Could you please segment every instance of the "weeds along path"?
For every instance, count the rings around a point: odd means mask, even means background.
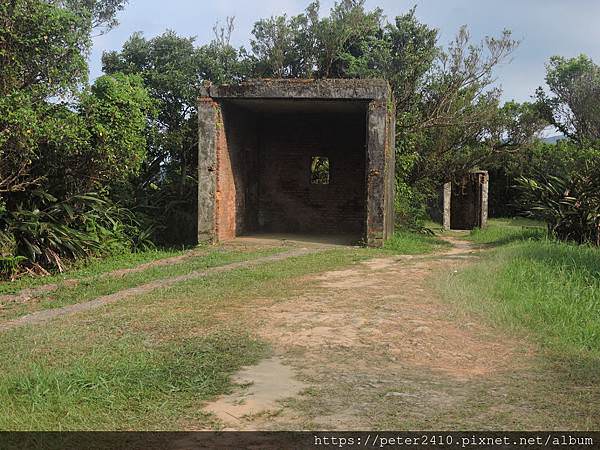
[[[571,391],[556,387],[553,373],[536,368],[533,347],[455,311],[440,298],[432,286],[432,275],[439,271],[453,271],[476,260],[479,248],[454,238],[445,238],[454,245],[449,251],[433,255],[384,257],[366,261],[344,269],[303,277],[278,300],[254,300],[227,314],[245,318],[249,326],[271,345],[275,354],[263,364],[242,370],[234,379],[241,385],[236,391],[205,406],[203,410],[216,416],[224,429],[250,430],[323,429],[327,430],[398,429],[533,429],[585,427],[586,414],[579,410]],[[555,408],[558,401],[563,407]]]
[[[58,317],[89,310],[151,292],[157,289],[170,287],[178,283],[200,278],[237,269],[255,267],[266,263],[284,260],[290,258],[306,255],[324,250],[316,247],[311,248],[297,248],[281,253],[214,267],[208,269],[195,271],[187,274],[155,280],[138,286],[118,291],[112,294],[99,297],[93,300],[53,309],[47,309],[23,316],[16,319],[0,323],[0,332],[26,325],[32,325],[41,324]]]

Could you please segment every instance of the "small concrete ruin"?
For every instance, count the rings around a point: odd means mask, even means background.
[[[443,225],[445,229],[452,230],[471,230],[475,228],[483,228],[487,226],[488,212],[488,202],[489,176],[487,171],[474,171],[462,177],[461,181],[453,183],[449,182],[444,185],[443,192]]]
[[[199,151],[198,240],[215,242],[233,239],[237,236],[270,233],[305,235],[347,235],[370,246],[381,246],[394,230],[395,115],[393,98],[388,83],[382,80],[275,80],[250,81],[235,85],[205,85],[199,101]]]

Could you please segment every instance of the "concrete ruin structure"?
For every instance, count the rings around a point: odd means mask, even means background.
[[[394,231],[395,110],[391,92],[388,82],[381,80],[292,80],[271,79],[244,82],[238,85],[205,85],[199,101],[199,151],[198,240],[216,242],[233,239],[237,236],[265,233],[297,235],[345,235],[372,246],[380,246]]]
[[[488,212],[488,204],[489,176],[487,171],[474,171],[464,176],[459,182],[450,183],[445,183],[443,191],[443,225],[445,229],[452,230],[471,230],[475,228],[483,228],[487,226]]]

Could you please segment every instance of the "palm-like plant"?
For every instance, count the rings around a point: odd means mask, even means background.
[[[581,173],[576,173],[569,176],[542,176],[537,179],[522,177],[517,180],[525,213],[529,216],[546,221],[549,233],[559,239],[600,245],[600,179],[588,170]]]
[[[64,270],[68,261],[85,259],[91,256],[146,248],[152,245],[149,239],[150,231],[140,231],[140,225],[131,211],[122,208],[94,193],[73,196],[63,201],[59,201],[47,193],[37,192],[38,207],[27,205],[20,205],[10,211],[5,211],[0,219],[0,245],[8,249],[2,254],[3,260],[0,269],[0,274],[13,276],[17,265],[23,265],[37,272],[45,273],[45,269]]]

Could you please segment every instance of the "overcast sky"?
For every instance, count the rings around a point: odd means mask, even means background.
[[[439,29],[441,34],[441,43],[446,43],[452,38],[461,25],[467,25],[474,39],[478,41],[487,35],[497,35],[505,28],[512,30],[515,37],[522,41],[510,64],[503,65],[498,72],[499,81],[504,90],[504,99],[521,101],[528,100],[536,88],[544,82],[544,65],[551,55],[557,54],[569,57],[584,53],[592,57],[596,63],[600,62],[600,0],[367,0],[369,9],[380,6],[389,19],[407,11],[413,5],[417,4],[417,16],[421,21]],[[185,36],[197,36],[199,43],[209,42],[212,37],[212,27],[217,20],[224,21],[227,16],[236,16],[236,29],[233,36],[233,45],[247,45],[252,25],[257,19],[285,13],[293,15],[303,11],[310,0],[262,0],[258,1],[242,0],[130,0],[129,4],[119,17],[121,23],[117,28],[106,35],[96,38],[91,58],[91,74],[93,78],[101,74],[101,55],[104,50],[118,50],[133,32],[142,31],[146,37],[152,37],[170,28]],[[321,0],[321,13],[327,13],[335,0]]]

